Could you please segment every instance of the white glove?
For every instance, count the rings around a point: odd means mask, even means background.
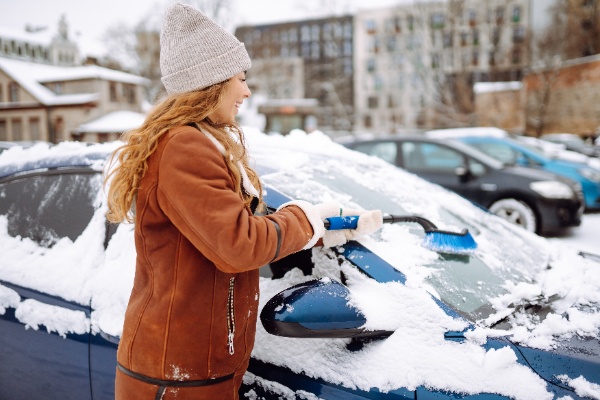
[[[331,247],[345,244],[349,240],[353,240],[363,236],[371,234],[381,228],[383,221],[381,210],[373,210],[369,211],[352,209],[345,209],[336,202],[328,202],[314,205],[322,220],[332,217],[347,216],[360,216],[356,229],[326,230],[323,236],[323,243],[324,247]]]

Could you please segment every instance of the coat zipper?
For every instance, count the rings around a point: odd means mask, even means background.
[[[227,314],[228,336],[228,340],[229,354],[232,355],[234,354],[234,342],[235,326],[234,303],[234,291],[235,277],[231,277],[229,283],[229,288],[227,304]]]

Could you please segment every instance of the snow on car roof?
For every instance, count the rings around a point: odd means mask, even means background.
[[[46,142],[38,143],[28,148],[24,148],[20,146],[13,146],[6,150],[0,154],[0,178],[33,170],[38,170],[67,167],[90,167],[96,169],[101,170],[108,156],[122,143],[118,142],[114,142],[103,144],[93,144],[78,142],[70,142],[66,141],[55,145]]]

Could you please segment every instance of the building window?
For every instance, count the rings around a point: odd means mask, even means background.
[[[442,40],[443,40],[443,46],[444,48],[448,48],[452,47],[453,43],[453,39],[452,32],[444,32]]]
[[[366,115],[365,117],[364,115],[364,124],[365,128],[372,128],[372,117],[370,115]]]
[[[320,33],[319,35],[320,29],[318,25],[313,25],[311,28],[311,39],[314,41],[319,41],[320,37]]]
[[[310,27],[307,25],[303,25],[301,28],[301,41],[304,42],[309,42],[310,40]]]
[[[31,117],[29,120],[29,125],[30,139],[34,141],[39,140],[41,139],[40,124],[40,119],[37,117]]]
[[[496,17],[496,22],[499,24],[503,22],[504,18],[504,13],[505,11],[503,6],[498,6],[496,9],[495,15]]]
[[[433,13],[431,16],[431,28],[434,29],[440,29],[444,27],[445,20],[444,15],[443,13]]]
[[[436,69],[440,67],[440,58],[439,54],[435,53],[432,55],[431,61],[432,59],[432,65],[431,65],[433,69]]]
[[[376,96],[369,96],[368,99],[368,108],[370,109],[374,109],[378,108],[378,97]]]
[[[368,34],[374,34],[376,31],[376,25],[375,20],[371,19],[367,19],[369,20],[365,20],[365,28]]]
[[[522,25],[518,25],[513,28],[513,42],[514,42],[518,43],[523,41],[525,36],[525,30],[523,26]]]
[[[472,64],[473,66],[477,66],[479,63],[479,51],[476,49],[474,49],[472,53]]]
[[[475,26],[476,24],[477,15],[476,10],[472,9],[469,9],[467,12],[467,19],[470,26]]]
[[[320,57],[320,49],[319,42],[313,42],[311,45],[311,59],[316,60],[318,60]]]
[[[3,86],[0,82],[0,103],[4,102],[3,90]]]
[[[118,101],[117,96],[117,86],[116,82],[109,82],[109,98],[111,102],[116,102]]]
[[[477,29],[473,29],[472,34],[472,40],[473,46],[478,46],[479,44],[479,32]]]
[[[367,60],[367,71],[370,72],[375,72],[376,68],[376,63],[374,58],[372,58]]]
[[[15,82],[10,82],[8,86],[8,87],[9,102],[19,102],[19,87],[17,83]]]
[[[135,86],[132,84],[123,84],[123,96],[129,104],[135,104],[136,102],[136,95]]]
[[[6,141],[8,140],[7,121],[3,119],[0,119],[0,141]]]
[[[15,118],[11,120],[12,130],[12,140],[14,141],[18,141],[23,140],[22,133],[22,120],[19,118]]]
[[[522,58],[521,54],[521,50],[517,48],[514,48],[512,52],[512,60],[513,64],[518,64],[520,63]]]
[[[521,16],[521,6],[517,5],[516,4],[513,8],[512,13],[512,21],[516,23],[520,22]]]

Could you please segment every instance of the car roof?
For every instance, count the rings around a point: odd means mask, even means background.
[[[12,146],[7,150],[0,154],[0,179],[29,172],[43,170],[73,168],[90,168],[101,170],[109,157],[118,146],[116,143],[104,144],[92,144],[76,142],[63,142],[56,145],[52,145],[48,143],[38,143],[28,148],[24,148],[17,146]]]
[[[354,141],[345,143],[343,143],[351,148],[353,144],[368,143],[373,143],[393,141],[399,142],[408,141],[415,141],[427,143],[437,143],[446,145],[483,163],[493,168],[498,169],[502,168],[503,164],[499,161],[476,149],[453,138],[435,138],[422,135],[398,135],[396,136],[391,136],[379,137],[371,139],[358,139]]]

